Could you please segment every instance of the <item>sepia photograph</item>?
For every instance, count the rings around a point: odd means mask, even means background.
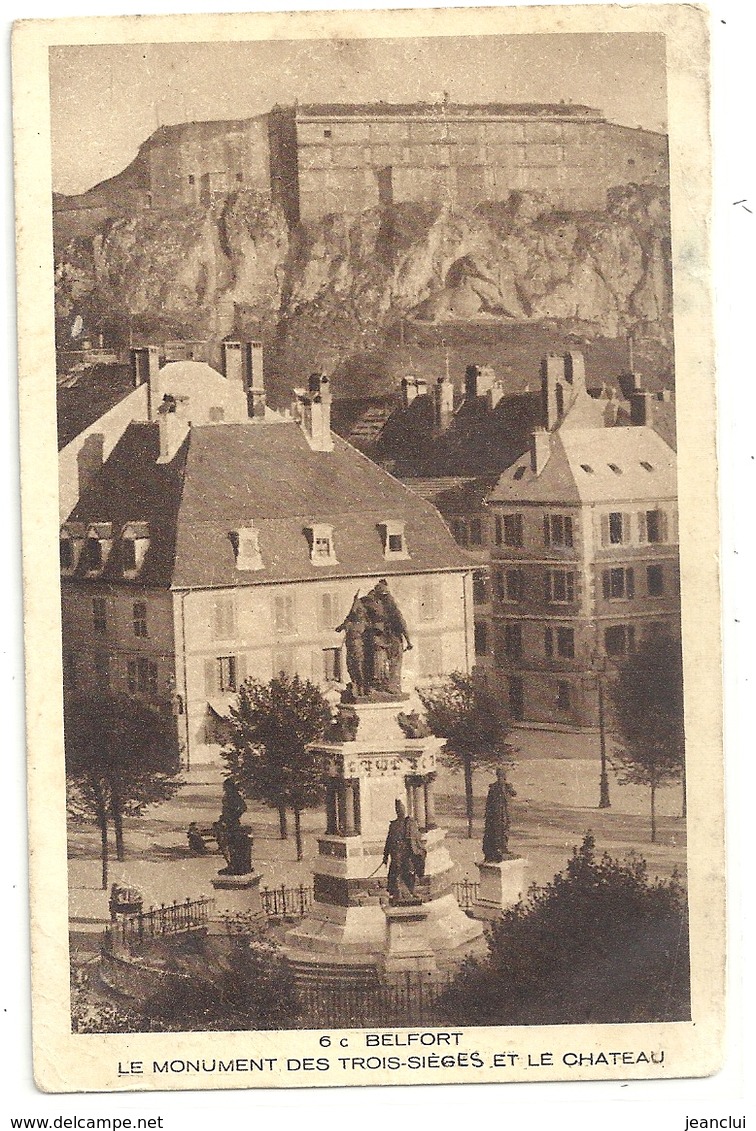
[[[719,591],[716,559],[698,551],[718,538],[710,297],[699,273],[708,253],[679,180],[688,167],[701,176],[697,208],[709,199],[705,75],[679,75],[692,43],[706,67],[706,14],[686,5],[579,9],[489,9],[476,18],[447,10],[433,35],[415,13],[246,17],[240,29],[175,16],[141,24],[113,19],[16,24],[16,198],[44,171],[33,195],[47,202],[32,268],[30,229],[18,224],[20,302],[42,296],[27,320],[20,309],[22,475],[39,520],[26,538],[27,651],[44,638],[46,690],[27,666],[27,725],[47,746],[29,773],[33,946],[38,1084],[45,1090],[256,1087],[520,1079],[538,1063],[542,1079],[639,1079],[708,1074],[720,1063],[724,972]],[[37,99],[22,88],[34,59],[46,61]],[[75,1050],[97,1039],[103,1064],[81,1064]],[[54,929],[43,939],[38,915],[53,897]],[[23,402],[39,388],[44,424]],[[53,1045],[69,1059],[51,1070]]]

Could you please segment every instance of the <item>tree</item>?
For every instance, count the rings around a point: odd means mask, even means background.
[[[651,843],[656,842],[656,791],[660,786],[680,779],[684,773],[684,734],[682,656],[680,643],[664,632],[645,640],[620,669],[612,690],[616,732],[619,741],[613,760],[621,784],[638,784],[650,787],[651,829]]]
[[[685,1020],[690,1018],[690,995],[686,893],[675,873],[670,880],[649,879],[646,861],[632,853],[622,862],[596,852],[594,837],[588,833],[565,867],[547,886],[531,888],[527,900],[508,910],[491,928],[489,956],[465,961],[441,1002],[440,1021],[463,1025],[599,1024]]]
[[[506,742],[509,732],[509,719],[501,701],[488,690],[478,677],[460,672],[453,672],[443,684],[430,689],[419,689],[418,693],[426,712],[427,723],[433,734],[446,740],[444,752],[452,769],[459,769],[460,761],[464,774],[468,839],[473,837],[473,774],[475,769],[495,769],[505,761],[511,761],[514,748]]]
[[[111,820],[114,828],[117,860],[124,860],[123,816],[141,816],[148,805],[169,799],[182,784],[177,778],[180,768],[178,745],[173,719],[153,706],[131,698],[108,694],[71,697],[65,703],[65,755],[69,808],[73,814],[94,819],[100,830],[103,890],[107,888],[109,855],[108,833]]]
[[[231,739],[223,753],[231,777],[246,796],[261,801],[280,811],[290,807],[294,813],[297,860],[303,859],[301,812],[322,800],[323,776],[320,760],[307,746],[320,736],[331,717],[331,710],[317,685],[282,672],[267,684],[252,680],[242,683],[236,705],[230,712]]]

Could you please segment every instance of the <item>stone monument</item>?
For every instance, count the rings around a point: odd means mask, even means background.
[[[211,882],[216,892],[224,892],[223,897],[216,896],[216,910],[227,913],[245,912],[260,920],[264,918],[259,891],[261,876],[254,872],[251,861],[252,837],[241,825],[241,817],[246,810],[247,806],[238,788],[230,777],[224,780],[221,815],[212,827],[219,847],[226,861],[226,865]]]
[[[477,864],[480,878],[478,896],[472,910],[476,918],[491,919],[500,917],[503,911],[519,902],[525,895],[525,870],[527,863],[525,859],[509,852],[509,834],[511,822],[509,807],[509,799],[516,796],[516,792],[507,779],[505,768],[499,767],[496,772],[496,778],[489,788],[486,801],[484,833],[482,845],[484,861]]]
[[[482,935],[482,925],[465,915],[454,896],[452,878],[454,867],[445,844],[445,831],[437,826],[434,802],[437,751],[441,743],[422,725],[417,705],[401,691],[402,653],[412,647],[404,619],[383,579],[364,597],[356,596],[340,631],[345,633],[350,684],[331,728],[314,748],[321,753],[326,786],[326,831],[318,840],[318,855],[314,870],[314,902],[308,916],[285,936],[290,958],[297,964],[372,968],[382,975],[415,970],[429,973],[454,956],[462,957]]]

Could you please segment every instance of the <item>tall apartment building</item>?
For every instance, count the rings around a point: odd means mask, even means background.
[[[188,362],[158,367],[155,351],[140,351],[135,358],[135,381],[147,383],[146,418],[129,422],[113,437],[99,467],[88,464],[75,501],[60,530],[64,681],[66,695],[109,690],[153,702],[174,713],[185,764],[217,760],[225,734],[224,720],[245,676],[268,680],[280,671],[295,672],[338,694],[347,677],[342,636],[336,632],[357,593],[364,594],[383,576],[405,617],[413,644],[402,667],[406,690],[473,664],[472,568],[435,509],[330,431],[330,392],[327,378],[315,374],[307,389],[298,389],[292,414],[267,410],[254,351],[229,342],[224,376],[202,363]]]
[[[536,722],[594,726],[598,720],[598,682],[644,639],[663,630],[679,635],[680,616],[676,460],[674,452],[651,426],[585,427],[580,419],[580,390],[574,409],[552,421],[553,428],[534,431],[529,451],[505,470],[487,500],[489,519],[486,526],[491,566],[491,645],[488,655],[477,657],[491,685],[502,689],[514,718]],[[556,359],[550,359],[543,386],[546,414],[555,409],[560,385],[553,372]]]

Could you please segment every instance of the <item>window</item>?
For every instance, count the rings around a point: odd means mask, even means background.
[[[602,576],[602,591],[604,600],[629,599],[634,598],[634,570],[630,568],[617,567],[609,570],[604,570]]]
[[[571,517],[552,514],[544,516],[544,537],[546,546],[560,547],[573,547],[573,522]]]
[[[660,510],[645,511],[646,540],[650,543],[660,543],[667,541],[667,529],[666,514]]]
[[[619,475],[623,475],[622,469],[617,465],[613,463],[607,464],[614,474]]]
[[[632,626],[618,625],[605,629],[605,650],[607,655],[612,656],[622,656],[634,650],[634,629]]]
[[[510,659],[519,659],[522,655],[522,630],[520,624],[505,625],[504,644],[505,655]]]
[[[386,559],[400,558],[405,559],[409,557],[404,530],[404,521],[389,520],[378,524],[383,543],[384,555]]]
[[[648,595],[654,597],[664,596],[664,573],[662,565],[653,565],[647,567],[647,587]]]
[[[341,648],[328,648],[323,650],[323,667],[324,677],[327,682],[342,683],[342,653]]]
[[[110,685],[110,670],[109,657],[107,653],[95,653],[94,658],[94,668],[95,680],[98,690],[107,691]]]
[[[237,679],[238,675],[237,668],[237,657],[233,655],[218,657],[217,662],[218,684],[218,690],[222,692],[234,692],[238,690],[238,686]]]
[[[310,556],[313,564],[320,565],[337,564],[334,547],[333,526],[326,524],[318,523],[309,528],[309,535],[311,551]]]
[[[441,614],[441,588],[439,582],[434,579],[424,580],[421,587],[419,615],[421,622],[435,622]]]
[[[133,603],[133,631],[135,636],[140,637],[148,637],[147,620],[147,607],[145,602],[139,601]]]
[[[585,464],[581,464],[581,468],[588,474],[593,474],[594,470],[591,465]]]
[[[513,475],[513,479],[518,481],[522,479],[527,469],[525,465],[520,465],[515,471]]]
[[[158,675],[157,664],[145,657],[140,657],[127,661],[127,684],[130,693],[156,697],[158,686]]]
[[[89,537],[86,541],[85,548],[85,557],[86,567],[88,571],[97,571],[101,569],[103,564],[103,549],[102,544],[99,539]]]
[[[239,183],[243,183],[244,177],[243,172],[237,172],[235,175],[236,182]]]
[[[472,587],[473,593],[473,602],[478,605],[487,603],[488,597],[488,581],[486,573],[482,571],[475,571],[473,574],[473,583]]]
[[[296,674],[297,668],[295,654],[293,647],[279,647],[274,649],[273,654],[273,676],[276,677],[282,673],[290,675]]]
[[[570,709],[570,684],[564,681],[558,681],[557,686],[556,706],[558,710],[567,711]]]
[[[332,136],[332,130],[328,128],[324,129],[323,134],[324,138],[331,138]]]
[[[274,631],[280,635],[292,635],[295,631],[295,609],[294,594],[284,592],[274,594]]]
[[[60,565],[62,570],[67,571],[72,571],[75,567],[75,557],[73,544],[70,538],[66,537],[60,539],[59,548],[60,546]]]
[[[561,570],[549,570],[546,575],[546,601],[553,603],[566,603],[573,602],[575,598],[574,572]]]
[[[236,633],[236,615],[235,600],[233,596],[217,597],[214,603],[213,614],[213,638],[217,640],[225,640],[232,639]]]
[[[488,625],[484,622],[475,622],[474,629],[474,640],[475,654],[478,656],[485,656],[488,652]]]
[[[417,643],[419,650],[418,661],[418,675],[422,677],[430,677],[440,675],[443,670],[443,653],[441,640],[436,637],[423,637]]]
[[[242,527],[230,533],[229,537],[235,554],[236,569],[241,571],[258,570],[264,568],[259,542],[259,531],[251,525],[246,527]]]
[[[502,532],[503,544],[508,546],[521,547],[524,545],[523,532],[523,516],[520,514],[511,514],[509,515],[504,515],[502,521]]]
[[[653,472],[654,469],[652,464],[645,460],[641,460],[639,465],[648,472]]]
[[[195,183],[195,177],[193,174],[189,174],[188,177],[188,184],[192,187]]]
[[[136,543],[134,539],[129,538],[122,541],[122,550],[123,568],[125,572],[135,571],[137,568],[137,562]]]
[[[337,597],[335,593],[329,592],[323,592],[319,595],[318,614],[318,624],[320,629],[327,630],[331,630],[335,628],[336,620],[339,619],[338,610]]]
[[[555,630],[548,626],[544,631],[544,651],[547,658],[552,659],[555,654],[560,658],[573,659],[575,654],[574,641],[574,630],[570,628],[560,627]]]
[[[477,546],[482,545],[482,521],[478,518],[471,518],[469,524],[469,544]]]
[[[524,597],[524,576],[523,571],[516,569],[511,569],[502,574],[505,580],[506,592],[504,599],[511,602],[521,602]]]
[[[627,543],[630,539],[630,530],[629,517],[619,512],[612,512],[602,517],[602,543],[612,545]]]
[[[221,406],[211,406],[209,410],[209,421],[212,423],[218,423],[223,421],[225,416],[225,409]]]
[[[93,624],[93,631],[101,636],[107,633],[107,601],[103,598],[94,598],[92,602]]]

